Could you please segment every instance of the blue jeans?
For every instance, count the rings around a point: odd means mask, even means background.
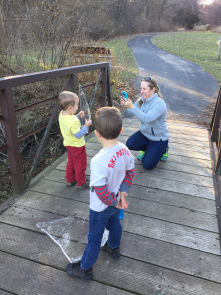
[[[105,228],[109,231],[108,240],[107,242],[110,248],[117,248],[120,246],[120,242],[122,233],[122,227],[120,223],[119,216],[120,210],[115,207],[108,206],[105,210],[101,212],[97,212],[90,209],[89,224],[88,242],[83,254],[81,261],[81,267],[83,270],[87,270],[91,268],[97,260],[99,253],[102,239]]]
[[[168,145],[168,140],[164,141],[152,141],[150,140],[146,137],[139,131],[135,133],[127,140],[126,145],[130,150],[141,151],[145,151],[145,153],[142,162],[143,167],[147,170],[151,170],[152,169],[157,165],[160,160],[162,156],[166,151],[166,149]]]

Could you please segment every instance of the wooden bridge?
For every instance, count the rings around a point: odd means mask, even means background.
[[[212,147],[209,141],[208,130],[200,128],[187,127],[169,124],[170,139],[168,160],[160,163],[151,171],[144,170],[140,161],[135,160],[136,175],[128,197],[129,207],[125,212],[122,222],[123,230],[121,249],[121,257],[118,261],[112,260],[108,253],[101,251],[97,262],[94,267],[94,279],[90,282],[85,282],[68,276],[65,271],[65,265],[69,262],[58,246],[36,226],[36,222],[44,222],[53,221],[68,216],[76,215],[88,218],[89,208],[89,191],[81,191],[73,187],[67,187],[64,181],[66,161],[66,154],[32,181],[31,187],[9,207],[0,215],[0,295],[17,294],[21,295],[28,294],[55,295],[68,294],[111,294],[122,295],[126,294],[169,295],[208,295],[221,295],[221,268],[220,245],[216,208],[216,200],[219,188],[214,172]],[[138,120],[124,119],[124,131],[119,137],[119,141],[123,142],[138,129]],[[101,146],[93,134],[87,137],[88,176],[90,160],[99,150]],[[73,256],[81,255],[86,245],[72,240]],[[76,225],[74,231],[83,232],[87,231],[88,224],[86,221],[83,226]],[[138,152],[132,152],[136,158]]]

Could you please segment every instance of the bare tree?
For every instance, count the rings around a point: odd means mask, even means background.
[[[70,61],[69,49],[72,44],[86,44],[88,39],[96,40],[127,34],[152,31],[162,31],[171,28],[173,19],[173,24],[185,25],[190,28],[198,19],[198,0],[40,0],[42,1],[34,0],[0,0],[0,9],[3,21],[0,28],[5,28],[5,39],[1,43],[4,68],[6,74],[30,72],[47,69],[51,69],[68,65]],[[219,24],[219,11],[216,7],[214,11],[214,23]],[[215,0],[214,3],[219,6],[219,0]],[[3,40],[3,29],[2,31],[1,40]]]
[[[156,1],[158,2],[158,23],[160,22],[163,16],[163,15],[167,9],[168,10],[171,7],[178,5],[179,4],[175,2],[178,2],[174,0],[175,1],[171,0],[173,1],[169,0],[160,0]]]
[[[183,1],[178,1],[179,3],[175,12],[175,14],[173,18],[173,22],[177,24],[185,27],[188,29],[193,29],[195,23],[199,22],[200,18],[200,14],[198,0],[181,0]]]
[[[221,25],[221,3],[219,0],[215,0],[209,5],[205,5],[203,2],[200,7],[201,17],[202,23],[207,24],[209,24],[217,26]]]

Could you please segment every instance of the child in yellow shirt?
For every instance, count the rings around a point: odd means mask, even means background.
[[[68,187],[75,185],[77,182],[77,187],[80,189],[88,188],[89,186],[86,182],[86,176],[87,160],[84,135],[88,132],[89,125],[90,127],[93,121],[85,119],[85,124],[81,129],[80,118],[84,117],[84,112],[82,111],[77,115],[75,115],[78,109],[79,97],[75,93],[67,91],[62,91],[59,96],[59,104],[62,110],[59,116],[59,124],[60,128],[63,138],[63,143],[67,150],[68,158],[66,169],[66,183]]]

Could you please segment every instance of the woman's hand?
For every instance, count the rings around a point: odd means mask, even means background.
[[[125,103],[125,107],[131,109],[135,106],[134,105],[132,101],[128,98],[128,99]]]
[[[134,106],[133,102],[128,98],[128,99],[126,102],[121,96],[121,105],[124,111],[126,110],[126,108],[132,109]]]
[[[124,98],[123,100],[121,95],[121,106],[125,112],[125,110],[126,110]]]

